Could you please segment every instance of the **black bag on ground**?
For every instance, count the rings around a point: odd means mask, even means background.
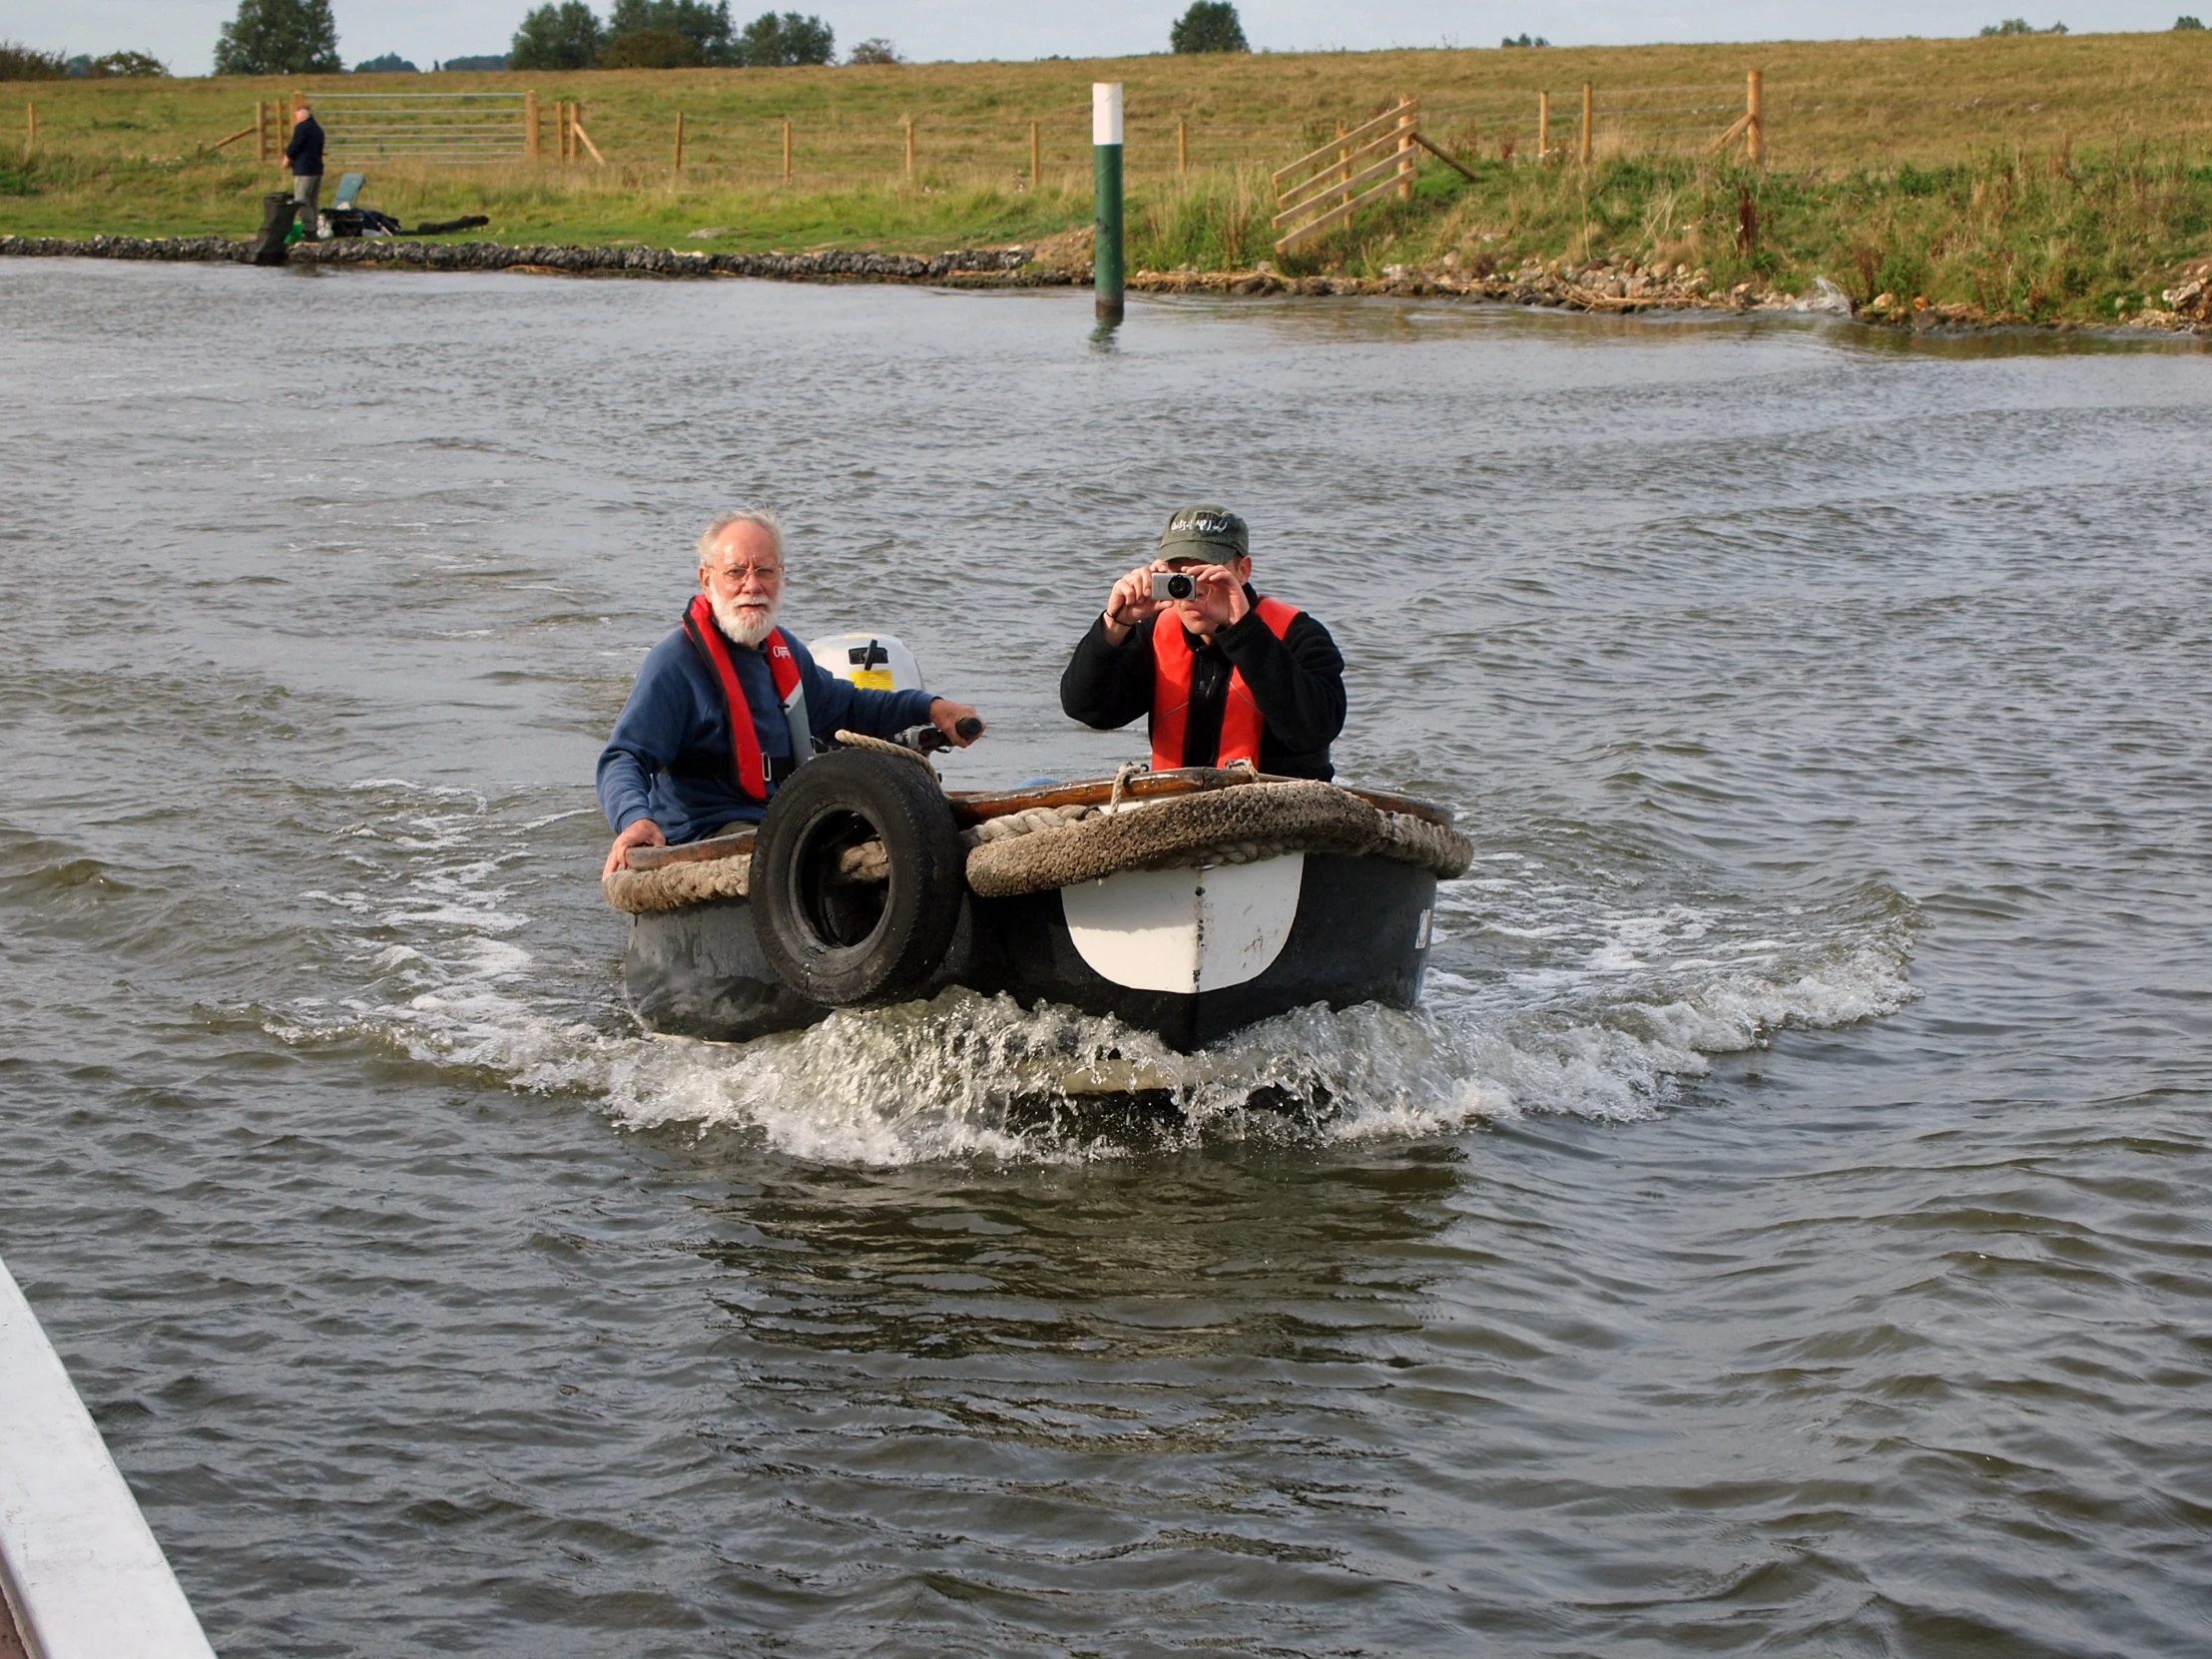
[[[367,236],[389,236],[401,234],[401,227],[398,221],[376,210],[363,208],[334,208],[325,213],[331,236],[339,238],[357,238]]]
[[[269,193],[264,196],[264,222],[251,247],[251,263],[257,266],[280,266],[287,262],[288,253],[286,239],[295,219],[297,204],[290,193]]]

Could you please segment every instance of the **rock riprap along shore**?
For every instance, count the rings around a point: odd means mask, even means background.
[[[887,281],[934,281],[947,277],[1010,273],[1027,261],[1026,249],[952,251],[933,257],[842,251],[802,254],[714,254],[631,246],[592,247],[430,243],[397,237],[297,243],[288,252],[292,262],[321,266],[372,266],[439,271],[513,271],[655,276],[748,276],[793,279],[833,278]],[[0,236],[0,257],[69,257],[140,261],[249,263],[249,243],[224,237],[153,239],[104,236],[81,240]]]
[[[1884,292],[1861,304],[1823,277],[1803,295],[1761,289],[1749,282],[1714,287],[1707,271],[1682,265],[1524,261],[1508,270],[1481,256],[1469,262],[1449,256],[1436,268],[1385,267],[1382,276],[1285,275],[1266,263],[1250,271],[1137,271],[1126,281],[1134,292],[1239,295],[1452,297],[1599,313],[1665,310],[1792,311],[1836,314],[1921,330],[2037,326],[2029,317]],[[1090,282],[1090,269],[1028,247],[951,251],[931,257],[839,250],[799,254],[717,254],[636,246],[593,247],[422,242],[409,239],[335,239],[292,247],[289,258],[302,265],[442,271],[507,271],[550,275],[925,282],[964,286],[1055,286]],[[154,239],[109,236],[70,239],[0,236],[0,257],[84,258],[159,262],[248,263],[249,243],[225,237]],[[2212,331],[2212,260],[2180,273],[2174,284],[2122,320],[2126,327],[2190,333]]]
[[[1747,281],[1723,288],[1711,284],[1709,272],[1684,265],[1596,264],[1529,260],[1508,271],[1483,260],[1464,264],[1448,258],[1439,268],[1386,267],[1381,277],[1284,275],[1265,265],[1252,272],[1139,272],[1127,283],[1140,291],[1319,295],[1447,296],[1602,313],[1665,310],[1787,311],[1852,316],[1864,321],[1917,328],[1965,330],[2001,327],[2072,328],[1970,304],[1942,304],[1885,293],[1862,305],[1824,277],[1802,294],[1763,289]],[[2212,331],[2212,261],[2183,273],[2175,285],[2163,291],[2164,306],[2148,304],[2124,319],[2124,326],[2184,332]]]

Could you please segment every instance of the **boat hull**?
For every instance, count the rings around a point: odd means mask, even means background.
[[[963,980],[986,992],[1006,991],[1024,1004],[1058,1002],[1155,1032],[1178,1050],[1196,1050],[1257,1021],[1320,1002],[1336,1009],[1372,1001],[1408,1009],[1418,1000],[1432,922],[1436,877],[1425,868],[1374,857],[1294,854],[1249,865],[1156,871],[1127,871],[1078,886],[1007,898],[976,900],[976,958]],[[1178,925],[1178,887],[1191,892],[1190,922]]]
[[[1152,1031],[1177,1050],[1193,1051],[1258,1021],[1315,1003],[1341,1008],[1369,1002],[1409,1009],[1418,999],[1432,924],[1436,877],[1424,867],[1376,857],[1296,853],[1248,864],[1115,873],[1096,881],[1014,897],[970,898],[932,990],[957,982],[987,994],[1007,993],[1026,1006],[1056,1002]],[[656,1032],[740,1042],[814,1023],[830,1011],[797,996],[776,979],[761,950],[747,900],[722,899],[633,917],[625,965],[628,996],[643,1022]]]
[[[624,963],[625,987],[633,1009],[649,1029],[662,1034],[735,1042],[818,1023],[830,1011],[796,994],[774,975],[759,942],[751,903],[733,896],[632,917]]]

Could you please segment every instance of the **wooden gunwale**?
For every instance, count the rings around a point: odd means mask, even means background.
[[[1041,808],[1107,805],[1115,790],[1112,780],[1093,780],[1013,792],[946,792],[956,823],[964,830],[991,819]],[[1302,781],[1237,769],[1191,768],[1133,776],[1121,787],[1123,800],[1151,800],[1249,784]],[[649,870],[689,861],[702,861],[750,853],[756,832],[750,830],[671,846],[631,848],[627,859],[630,869]],[[1448,807],[1395,793],[1343,785],[1336,786],[1378,808],[1450,829],[1454,815]]]

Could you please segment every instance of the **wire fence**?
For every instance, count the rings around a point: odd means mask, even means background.
[[[1022,118],[988,121],[937,118],[922,110],[899,120],[853,121],[822,116],[789,120],[717,119],[712,112],[683,111],[682,171],[745,184],[788,183],[817,187],[882,182],[1028,184],[1088,179],[1092,164],[1090,107],[1073,103]],[[1387,98],[1369,108],[1348,108],[1341,123],[1310,118],[1245,123],[1129,114],[1125,119],[1124,164],[1129,177],[1158,177],[1246,167],[1274,168],[1392,106]],[[1738,83],[1591,91],[1588,152],[1595,161],[1630,155],[1703,154],[1745,113],[1746,85]],[[1582,152],[1583,90],[1577,85],[1551,97],[1514,95],[1422,105],[1421,131],[1441,148],[1461,158],[1521,163],[1579,157]],[[573,146],[564,152],[548,134],[544,157],[574,156],[573,167],[677,170],[677,110],[612,103],[571,105],[603,161]]]
[[[131,156],[166,162],[212,156],[276,161],[288,134],[289,93],[309,92],[322,118],[332,166],[529,165],[582,189],[581,169],[629,189],[677,175],[745,187],[1081,188],[1092,170],[1088,99],[1065,83],[918,78],[904,89],[878,82],[793,81],[791,108],[773,80],[585,76],[503,77],[511,91],[337,91],[320,82],[281,89],[278,99],[223,111],[220,84],[123,108],[109,85],[55,84],[21,109],[24,155]],[[1745,82],[1701,63],[1680,80],[1589,86],[1586,104],[1580,66],[1560,61],[1561,83],[1500,87],[1474,76],[1425,84],[1416,70],[1401,91],[1422,105],[1421,136],[1466,165],[1699,156],[1732,131],[1768,163],[1795,171],[1907,162],[1941,165],[1997,144],[2103,142],[2201,145],[2212,132],[2212,115],[2185,71],[2167,64],[2123,97],[2102,97],[2080,76],[2055,84],[1994,65],[1948,81],[1900,83],[1854,70],[1826,78],[1799,65],[1749,128]],[[1400,96],[1362,74],[1337,91],[1313,69],[1231,92],[1210,84],[1128,84],[1124,164],[1132,181],[1277,168],[1394,105]],[[1214,100],[1246,119],[1219,119],[1209,111]],[[1516,55],[1514,68],[1552,72]],[[679,163],[676,126],[686,124]]]

